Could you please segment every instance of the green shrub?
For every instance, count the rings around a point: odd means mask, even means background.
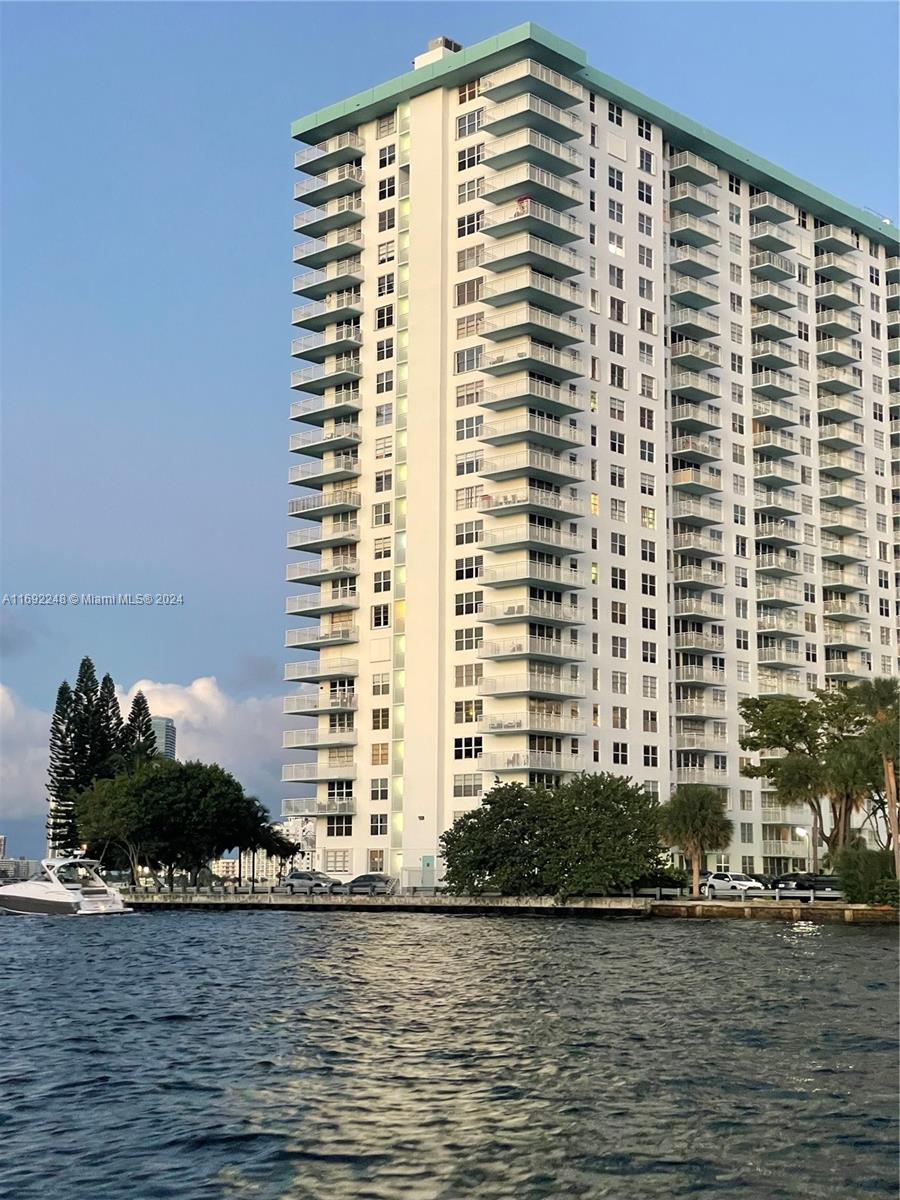
[[[889,906],[895,908],[900,908],[900,882],[894,878],[882,878],[875,886],[873,894],[875,904]]]
[[[836,858],[836,867],[845,899],[851,903],[876,903],[876,893],[881,882],[893,883],[895,890],[898,882],[894,876],[893,857],[891,851],[883,850],[876,851],[859,846],[845,848]]]

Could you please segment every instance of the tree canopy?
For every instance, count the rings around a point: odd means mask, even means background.
[[[692,864],[692,889],[695,896],[700,895],[700,869],[707,853],[729,847],[733,832],[733,822],[726,816],[726,798],[722,791],[712,786],[699,784],[682,784],[677,787],[668,802],[658,809],[658,819],[661,835],[670,847],[679,847]]]

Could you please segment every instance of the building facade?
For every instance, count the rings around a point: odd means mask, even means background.
[[[176,756],[176,742],[177,732],[174,720],[168,717],[154,716],[151,720],[153,731],[156,739],[157,753],[161,756],[174,760]]]
[[[303,654],[287,664],[286,750],[309,752],[284,766],[284,814],[316,820],[315,866],[339,876],[384,869],[410,885],[439,877],[439,834],[499,779],[553,783],[578,770],[629,774],[663,799],[678,782],[706,782],[726,789],[736,839],[713,864],[748,870],[787,870],[808,859],[809,812],[779,808],[764,784],[743,777],[738,702],[747,695],[797,695],[897,671],[896,491],[900,327],[897,229],[820,191],[588,66],[583,52],[530,24],[466,49],[438,38],[408,74],[296,122],[296,228],[294,432],[288,580],[303,589],[289,598],[287,646]]]

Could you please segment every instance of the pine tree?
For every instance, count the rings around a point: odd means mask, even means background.
[[[97,732],[99,689],[94,664],[87,655],[81,662],[73,695],[73,708],[71,722],[74,771],[73,788],[76,796],[89,787],[97,773]]]
[[[67,681],[63,681],[58,690],[55,708],[51,722],[49,743],[50,757],[48,776],[49,811],[46,826],[49,855],[54,856],[69,854],[77,848],[78,840],[74,809],[75,789],[75,765],[73,747],[73,729],[74,695]]]
[[[139,690],[134,696],[127,723],[125,727],[123,740],[134,764],[155,756],[157,747],[149,706],[143,693]]]
[[[95,715],[92,751],[96,778],[112,778],[122,769],[120,753],[120,745],[123,723],[112,677],[107,672],[101,681]]]

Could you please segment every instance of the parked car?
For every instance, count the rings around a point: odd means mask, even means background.
[[[329,894],[336,886],[340,886],[340,881],[321,872],[308,870],[293,870],[281,880],[281,886],[288,888],[292,894],[303,894],[308,895]]]
[[[771,889],[774,885],[774,877],[770,875],[759,873],[751,873],[750,877],[760,883],[763,888],[767,890]]]
[[[380,873],[366,873],[355,878],[347,883],[338,884],[333,890],[338,894],[387,895],[391,895],[396,890],[397,880],[390,876]]]
[[[711,873],[706,881],[702,886],[701,891],[711,900],[717,895],[734,892],[739,892],[743,895],[749,892],[764,890],[761,883],[745,873],[716,871]]]
[[[805,872],[791,872],[776,878],[772,886],[782,891],[814,891],[817,899],[841,898],[842,893],[840,880],[838,876],[821,874],[813,874]],[[810,898],[802,897],[803,901]]]

